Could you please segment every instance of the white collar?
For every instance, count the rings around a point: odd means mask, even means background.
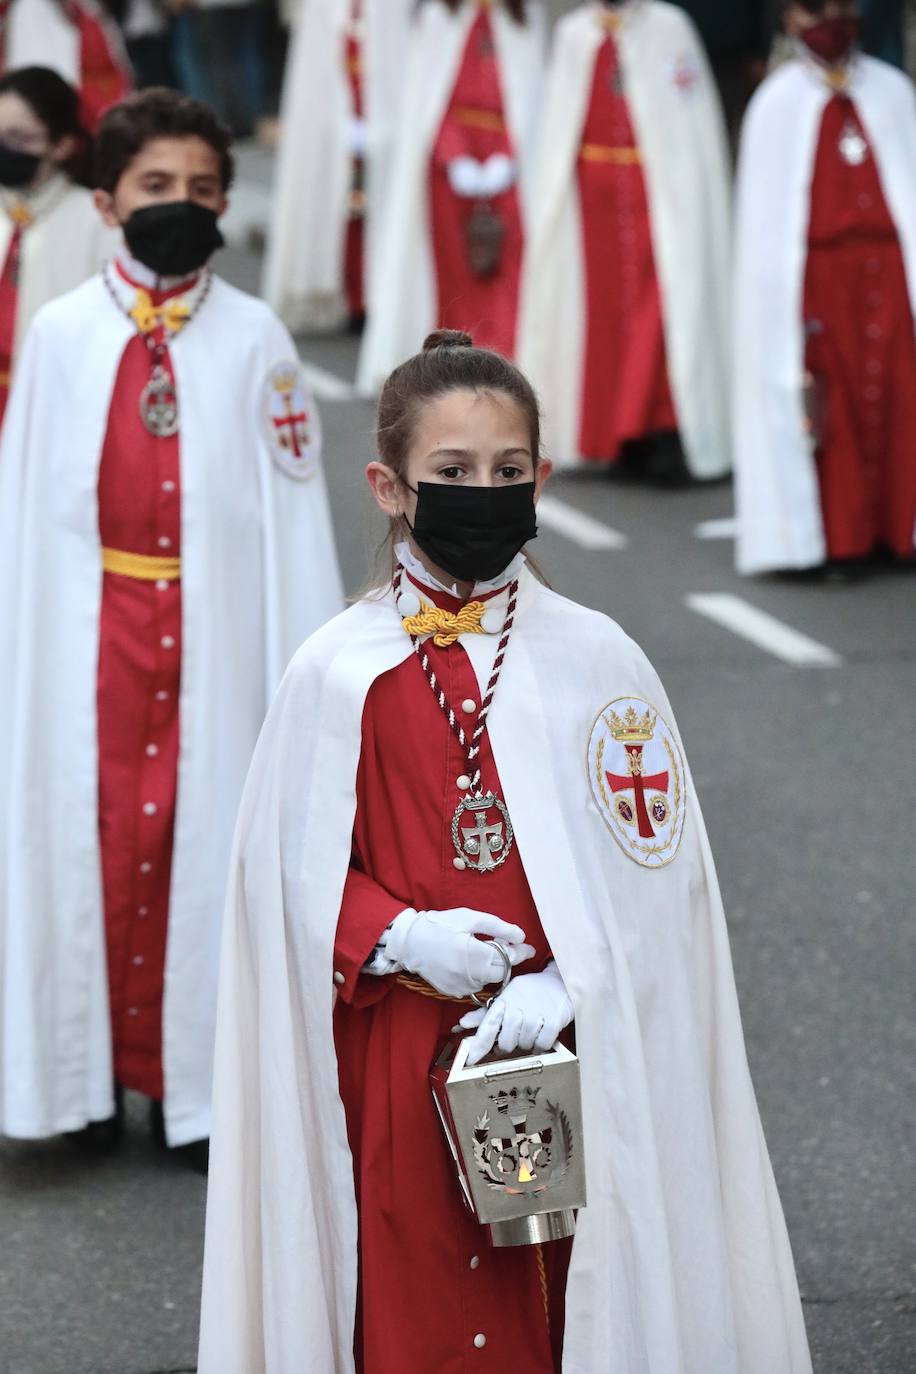
[[[123,270],[132,281],[148,290],[163,291],[170,291],[184,282],[195,284],[204,274],[203,268],[196,273],[174,276],[159,276],[147,266],[132,256],[123,242],[116,255],[117,261]]]
[[[414,580],[433,590],[442,592],[460,599],[460,594],[456,582],[449,585],[442,582],[427,570],[425,566],[412,551],[407,540],[398,543],[395,547],[395,554],[407,574]],[[525,564],[525,556],[520,551],[503,572],[491,580],[476,583],[473,589],[472,598],[477,598],[499,591],[518,578]]]
[[[122,276],[110,260],[102,267],[102,273],[109,290],[124,313],[128,315],[137,303],[137,287]],[[188,282],[187,289],[174,299],[183,299],[192,315],[197,308],[202,296],[209,286],[212,274],[206,267],[193,278],[154,278],[161,283],[172,281],[177,285],[184,281]],[[149,275],[149,271],[122,250],[116,257],[123,270],[139,282],[139,275],[134,276],[137,269]],[[167,284],[154,289],[169,290]]]

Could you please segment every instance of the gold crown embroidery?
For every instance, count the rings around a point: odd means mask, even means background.
[[[609,726],[611,735],[617,742],[625,744],[645,744],[654,738],[655,722],[648,708],[641,719],[632,705],[627,708],[622,719],[616,711],[611,711]]]

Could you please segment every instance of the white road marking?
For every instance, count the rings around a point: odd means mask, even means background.
[[[591,516],[585,514],[555,497],[543,495],[538,502],[537,515],[539,523],[545,527],[568,538],[582,548],[589,551],[618,550],[626,547],[628,541],[625,535]]]
[[[301,362],[305,377],[315,396],[318,400],[351,401],[356,397],[356,387],[330,371],[328,371],[302,357]]]
[[[795,667],[840,667],[843,662],[842,657],[833,650],[732,594],[689,594],[685,599],[688,607],[785,662]]]
[[[717,519],[712,519],[701,522],[695,527],[694,534],[699,540],[716,540],[735,539],[737,532],[737,520],[734,516]]]

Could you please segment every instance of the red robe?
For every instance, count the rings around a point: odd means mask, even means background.
[[[817,464],[828,558],[864,557],[881,545],[903,558],[912,558],[916,508],[916,342],[904,264],[897,233],[886,203],[876,163],[870,149],[859,164],[845,160],[840,141],[857,135],[867,149],[868,139],[852,100],[838,94],[825,106],[812,185],[804,300],[807,370],[818,380],[823,399]]]
[[[364,159],[355,157],[353,161],[353,187],[347,224],[345,250],[345,292],[348,314],[352,320],[365,314],[364,276],[365,224]],[[363,81],[363,47],[358,32],[360,13],[360,0],[354,0],[351,22],[345,41],[345,64],[351,95],[353,117],[360,120],[364,118]]]
[[[624,442],[678,427],[667,374],[662,308],[653,255],[649,206],[638,147],[623,86],[616,41],[610,33],[598,50],[578,160],[578,178],[582,226],[586,304],[586,323],[580,451],[585,458],[600,462],[616,459]]]
[[[18,292],[22,239],[26,223],[18,218],[15,223],[0,277],[0,425],[1,427],[9,397],[12,374],[18,307]]]
[[[453,92],[434,145],[430,171],[430,214],[437,287],[437,327],[469,331],[477,344],[511,356],[514,351],[523,239],[518,183],[486,202],[503,220],[505,232],[500,266],[494,274],[482,277],[471,271],[465,231],[478,201],[456,195],[449,183],[447,165],[456,157],[469,156],[482,163],[497,153],[515,156],[505,118],[498,61],[489,14],[481,7],[470,30]]]
[[[485,875],[455,869],[450,826],[460,794],[454,782],[468,764],[414,656],[375,680],[363,711],[352,863],[337,929],[334,968],[343,978],[335,1011],[335,1035],[341,1092],[353,1156],[360,1223],[359,1313],[355,1338],[358,1374],[503,1374],[507,1369],[546,1374],[560,1370],[564,1289],[570,1242],[554,1242],[542,1248],[548,1294],[546,1305],[535,1247],[492,1249],[485,1230],[467,1213],[430,1095],[428,1071],[453,1026],[468,1007],[408,990],[394,978],[360,974],[383,929],[404,909],[441,910],[464,906],[488,911],[521,926],[537,952],[526,972],[542,968],[551,956],[516,847],[503,867]],[[481,688],[461,643],[442,650],[426,645],[440,683],[457,710],[468,698],[479,705]],[[484,786],[500,789],[487,735],[480,752]],[[422,596],[455,612],[461,603],[422,587]],[[473,1341],[482,1334],[487,1340],[481,1349]]]
[[[111,31],[111,22],[100,15],[87,12],[77,0],[67,0],[65,10],[80,33],[80,81],[81,115],[84,126],[91,132],[95,131],[104,113],[128,94],[132,88],[131,75],[116,46],[116,40]]]
[[[106,571],[103,579],[97,697],[100,840],[115,1081],[159,1100],[163,1099],[162,1006],[178,764],[182,618],[180,580],[147,581]],[[157,557],[180,557],[180,437],[159,438],[149,433],[140,419],[138,399],[151,374],[145,339],[135,334],[124,351],[115,382],[100,465],[98,489],[100,539],[104,548]],[[150,292],[154,305],[189,288],[188,282],[168,293]]]

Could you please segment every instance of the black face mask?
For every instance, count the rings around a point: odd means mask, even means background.
[[[471,486],[419,482],[416,491],[418,499],[411,533],[416,544],[437,566],[463,582],[486,582],[498,576],[527,542],[538,536],[534,501],[535,483],[531,481],[498,487]]]
[[[37,174],[42,161],[42,156],[17,150],[0,141],[0,184],[10,188],[21,189],[31,184]]]
[[[181,201],[154,204],[134,210],[122,227],[130,253],[158,276],[184,276],[202,267],[225,241],[217,225],[217,212],[191,201]]]

